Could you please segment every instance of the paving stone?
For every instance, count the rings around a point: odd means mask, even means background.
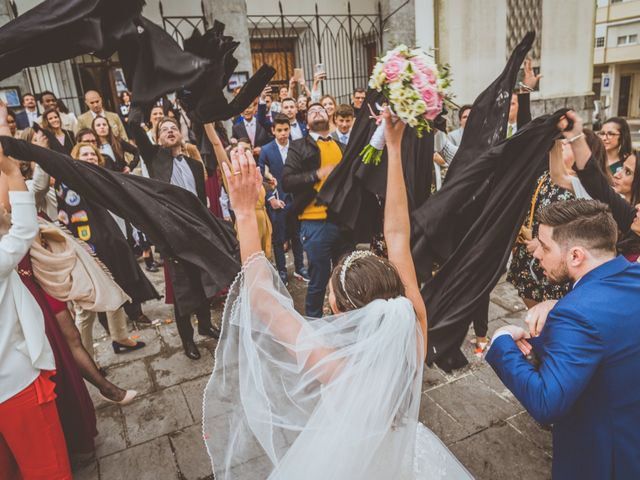
[[[476,370],[472,374],[486,384],[486,385],[503,398],[518,406],[523,409],[519,402],[511,392],[504,385],[500,379],[490,366],[484,361],[483,364]]]
[[[478,480],[512,480],[516,478],[520,480],[547,480],[551,478],[551,460],[544,451],[532,443],[508,424],[502,424],[482,431],[450,446],[451,450],[473,475]]]
[[[203,439],[202,428],[200,424],[196,424],[183,430],[170,435],[170,440],[173,447],[180,472],[185,480],[199,480],[212,475],[212,471],[211,462]]]
[[[112,348],[110,338],[99,342],[96,348],[96,357],[99,364],[104,367],[118,364],[132,362],[130,361],[152,356],[158,354],[161,348],[161,344],[158,334],[155,329],[146,329],[131,333],[138,336],[137,340],[144,341],[146,346],[138,350],[120,354],[115,354]]]
[[[194,424],[182,391],[178,385],[155,393],[150,394],[137,400],[123,410],[129,443],[135,445]]]
[[[525,320],[527,314],[527,310],[523,310],[510,314],[501,319],[505,322],[510,325],[516,325],[526,329],[527,327]]]
[[[425,365],[423,375],[423,384],[422,388],[423,392],[428,390],[436,386],[446,382],[446,378],[444,372],[435,366],[429,367]]]
[[[123,417],[119,407],[116,405],[112,405],[97,412],[97,425],[98,435],[96,438],[96,455],[100,458],[121,450],[126,449],[126,443],[124,431]]]
[[[181,384],[181,387],[185,395],[189,409],[195,421],[199,424],[202,422],[203,394],[209,378],[209,374],[200,378],[187,382]]]
[[[186,357],[184,353],[180,350],[173,353],[166,357],[162,356],[155,358],[150,364],[151,369],[154,370],[156,382],[159,386],[164,387],[175,385],[211,373],[213,369],[213,358],[206,348],[201,353],[201,358],[198,360],[192,360]]]
[[[73,469],[72,474],[74,480],[99,480],[99,470],[98,463],[95,461],[87,465],[85,465]]]
[[[489,321],[495,320],[501,318],[510,313],[510,311],[504,308],[496,303],[492,301],[489,304],[488,317]]]
[[[135,360],[125,364],[109,368],[107,379],[122,389],[136,390],[140,396],[148,393],[154,388],[144,360]]]
[[[496,285],[490,296],[491,301],[511,312],[521,311],[526,309],[526,307],[518,295],[517,291],[509,282],[501,282]]]
[[[471,432],[452,417],[431,398],[427,395],[423,393],[420,407],[419,420],[439,437],[446,445],[468,436]]]
[[[552,436],[551,427],[547,426],[543,426],[537,422],[525,411],[507,420],[510,425],[541,448],[548,454],[552,455]]]
[[[426,394],[434,400],[457,421],[471,432],[475,432],[514,415],[520,411],[514,404],[505,400],[483,383],[478,381],[473,375],[468,375],[456,381],[431,390]]]
[[[182,348],[182,343],[175,322],[170,323],[162,323],[158,328],[163,341],[171,348],[177,349]]]
[[[100,471],[102,480],[165,480],[180,479],[172,450],[167,437],[163,436],[146,443],[128,449],[104,458],[100,460]]]

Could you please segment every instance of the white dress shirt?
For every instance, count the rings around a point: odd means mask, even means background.
[[[192,171],[184,157],[181,155],[173,159],[173,166],[170,184],[183,188],[191,192],[197,196],[197,192],[196,188],[195,179]]]
[[[255,117],[252,117],[251,121],[247,121],[247,120],[243,118],[243,120],[247,133],[252,145],[255,145],[256,127],[257,122]]]
[[[38,225],[34,195],[30,192],[11,191],[9,196],[12,213],[12,225],[8,233],[0,239],[0,403],[4,402],[23,390],[37,378],[41,370],[55,370],[55,362],[50,345],[45,334],[44,321],[41,309],[20,278],[16,268],[20,261],[27,252],[38,232]]]
[[[350,138],[351,130],[345,134],[344,134],[338,130],[337,129],[336,133],[340,142],[346,146]]]
[[[292,140],[296,140],[302,138],[303,134],[300,126],[297,121],[290,123],[290,135]]]
[[[279,144],[276,140],[279,151],[281,155],[283,165],[286,164],[286,160],[288,153],[289,146],[289,142],[287,142],[284,146]]]
[[[29,123],[29,126],[32,127],[34,123],[36,123],[39,117],[37,110],[31,111],[25,109]]]

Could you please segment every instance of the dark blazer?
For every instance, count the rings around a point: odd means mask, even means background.
[[[281,184],[284,191],[293,195],[293,200],[291,208],[291,215],[298,215],[303,212],[307,205],[316,198],[317,192],[313,186],[319,181],[316,171],[320,168],[321,163],[320,158],[320,152],[316,142],[310,134],[305,137],[291,142],[290,144],[286,163],[283,169],[282,180]],[[336,142],[342,151],[344,151],[344,147],[340,142]]]
[[[257,121],[269,132],[271,132],[272,125],[272,121],[267,117],[266,112],[266,104],[259,104],[256,115]],[[308,130],[306,123],[300,121],[296,119],[296,123],[297,123],[301,131],[303,137],[307,136]]]
[[[291,200],[282,188],[282,181],[284,165],[280,151],[276,139],[264,145],[259,156],[258,163],[262,174],[264,175],[265,171],[265,167],[268,167],[271,174],[277,181],[277,185],[276,189],[278,193],[279,198],[287,203]],[[289,149],[291,149],[291,142],[289,145]]]
[[[19,130],[23,130],[30,127],[30,125],[27,113],[24,111],[22,111],[17,113],[15,117],[17,129]]]
[[[170,183],[173,169],[173,157],[170,150],[152,144],[144,130],[134,122],[130,124],[130,127],[139,150],[144,160],[151,178]],[[204,168],[203,162],[184,156],[194,176],[197,194],[200,201],[207,206],[207,200],[205,187]]]
[[[256,119],[256,129],[255,138],[254,142],[253,147],[262,147],[272,139],[270,132],[265,129]],[[239,139],[244,137],[249,138],[243,119],[237,123],[232,126],[232,138]]]
[[[497,337],[485,357],[503,382],[536,420],[542,423],[553,423],[553,479],[640,479],[640,332],[640,264],[630,262],[620,256],[594,269],[581,278],[573,290],[557,303],[549,314],[541,335],[532,343],[541,363],[538,369],[528,363],[509,335]]]

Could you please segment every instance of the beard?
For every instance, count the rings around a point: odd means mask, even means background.
[[[561,284],[571,280],[566,263],[562,262],[559,266],[552,270],[545,270],[545,276],[550,283],[555,284]]]
[[[309,129],[312,131],[317,132],[329,130],[329,121],[324,119],[318,119],[316,120],[315,120],[309,124]]]

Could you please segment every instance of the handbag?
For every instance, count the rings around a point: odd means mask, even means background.
[[[63,302],[73,301],[85,310],[99,312],[116,310],[131,299],[114,280],[108,270],[90,250],[86,244],[77,239],[69,232],[55,224],[39,219],[40,227],[39,234],[30,249],[30,253],[34,275],[40,286],[51,296]]]
[[[536,189],[532,198],[530,209],[530,213],[527,223],[522,225],[515,243],[525,244],[528,240],[529,241],[533,240],[533,230],[532,226],[539,194],[542,187],[549,174],[545,173],[540,179]]]

